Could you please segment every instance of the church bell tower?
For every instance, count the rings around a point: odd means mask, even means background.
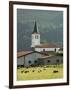
[[[32,37],[31,40],[32,38],[31,43],[31,47],[35,47],[36,45],[40,45],[40,34],[39,34],[36,22],[35,21],[34,29],[32,33]]]

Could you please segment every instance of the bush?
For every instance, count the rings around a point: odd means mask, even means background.
[[[56,56],[63,56],[63,53],[56,53]]]

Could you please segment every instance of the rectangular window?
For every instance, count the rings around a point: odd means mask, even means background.
[[[35,39],[38,39],[38,35],[37,36],[36,34]]]

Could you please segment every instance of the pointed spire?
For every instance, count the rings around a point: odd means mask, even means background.
[[[38,33],[36,21],[35,22],[34,29],[32,33],[32,34],[37,33]]]

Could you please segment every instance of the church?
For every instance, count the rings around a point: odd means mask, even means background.
[[[38,28],[36,22],[35,23],[34,30],[33,30],[31,38],[32,39],[31,42],[31,48],[33,48],[35,52],[36,51],[40,52],[47,51],[53,51],[58,52],[60,48],[59,46],[52,43],[43,43],[45,44],[40,43],[40,41],[41,37],[39,31],[38,33]],[[43,35],[43,37],[44,37],[44,36]]]

